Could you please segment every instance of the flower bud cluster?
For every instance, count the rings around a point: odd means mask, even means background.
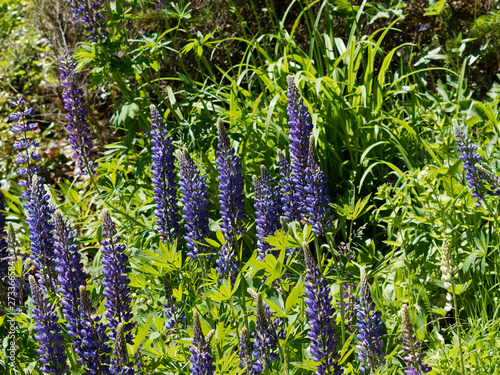
[[[193,317],[193,338],[192,343],[193,345],[190,350],[191,354],[190,361],[191,362],[190,369],[193,375],[211,375],[215,372],[215,367],[210,347],[210,341],[215,331],[210,331],[206,338],[205,338],[202,331],[198,312],[194,310]]]
[[[357,315],[358,321],[356,325],[358,332],[357,336],[358,342],[357,348],[358,350],[358,359],[361,364],[360,371],[364,373],[370,373],[374,371],[383,364],[383,343],[381,339],[384,333],[383,323],[381,319],[381,312],[375,310],[375,305],[372,300],[367,279],[366,271],[363,267],[361,270],[359,308]]]
[[[198,243],[203,242],[209,235],[209,205],[210,207],[207,181],[206,177],[202,176],[200,170],[191,157],[186,148],[177,152],[180,170],[180,180],[179,184],[182,195],[181,202],[184,206],[183,211],[184,226],[186,230],[185,240],[188,251],[187,256],[195,259],[200,254],[205,252],[207,248]]]
[[[90,171],[92,175],[95,171],[95,162],[92,160],[95,154],[93,151],[92,139],[90,135],[89,125],[86,119],[87,112],[84,106],[85,102],[83,91],[77,84],[76,80],[79,74],[76,68],[76,64],[70,57],[66,57],[61,60],[61,64],[59,68],[61,81],[61,86],[63,90],[62,96],[64,103],[64,107],[67,113],[66,120],[68,123],[66,128],[69,133],[69,141],[74,151],[73,156],[77,161],[82,174],[86,174]]]
[[[81,285],[79,289],[80,295],[80,314],[81,330],[80,334],[81,340],[81,346],[79,363],[87,365],[88,373],[92,375],[98,374],[102,375],[106,375],[110,374],[109,368],[111,348],[106,344],[109,340],[106,331],[106,325],[102,324],[100,315],[95,315],[95,309],[89,296],[85,286]]]
[[[311,253],[308,243],[302,243],[306,265],[305,302],[307,306],[306,311],[309,317],[309,329],[308,336],[310,340],[310,351],[314,361],[318,363],[316,374],[324,374],[333,375],[341,374],[342,370],[338,362],[340,357],[337,348],[337,340],[335,330],[335,310],[332,306],[332,298],[330,294],[330,289]]]
[[[408,306],[404,304],[401,311],[402,323],[403,345],[403,349],[407,354],[402,360],[410,366],[403,371],[407,375],[421,375],[430,372],[432,368],[423,363],[422,359],[425,357],[425,353],[418,354],[420,343],[416,338],[411,322]]]
[[[29,149],[39,147],[39,143],[37,139],[31,140],[28,137],[28,131],[36,131],[38,128],[36,123],[28,123],[26,119],[34,113],[33,108],[27,108],[24,99],[22,98],[16,103],[10,101],[10,105],[18,110],[18,111],[10,115],[10,121],[14,123],[11,130],[15,134],[21,134],[22,139],[14,142],[13,148],[20,151],[13,163],[21,165],[16,172],[20,176],[25,176],[27,179],[21,179],[18,184],[21,187],[26,188],[21,195],[21,200],[26,200],[30,198],[31,185],[34,176],[42,171],[41,167],[34,164],[40,160],[40,156]]]
[[[49,304],[47,299],[44,294],[44,287],[40,285],[33,275],[29,275],[29,282],[32,293],[34,306],[32,311],[35,324],[35,338],[39,345],[37,352],[41,357],[40,361],[42,365],[41,371],[46,374],[62,375],[68,373],[68,367],[66,363],[67,358],[64,353],[63,338],[58,322],[58,316],[54,311],[53,307]]]
[[[221,208],[221,215],[222,219],[221,228],[225,241],[219,252],[216,270],[222,279],[227,279],[229,276],[233,282],[237,272],[237,262],[235,258],[236,248],[236,235],[245,234],[245,229],[239,222],[246,219],[243,188],[244,190],[244,183],[240,158],[235,153],[235,149],[230,146],[230,141],[223,123],[220,118],[217,123],[218,129],[218,137],[217,166],[219,185],[219,201]]]
[[[441,265],[440,269],[442,273],[441,279],[444,284],[444,287],[447,289],[451,288],[454,279],[458,278],[458,267],[453,265],[453,261],[449,247],[449,243],[447,239],[443,240],[441,259]],[[450,311],[454,308],[451,303],[452,299],[451,293],[447,292],[447,302],[444,308],[446,311]]]
[[[67,0],[71,3],[73,16],[76,23],[81,23],[89,35],[90,41],[95,43],[104,40],[108,34],[106,30],[106,21],[102,13],[102,8],[104,4],[104,0]]]
[[[255,205],[256,219],[257,243],[258,259],[263,260],[268,253],[271,247],[264,239],[270,235],[274,235],[276,231],[281,228],[280,218],[282,214],[281,203],[281,196],[279,188],[265,166],[261,164],[261,179],[259,180],[257,176],[253,176],[253,180],[255,192]]]
[[[157,220],[157,226],[163,240],[171,240],[179,234],[179,220],[177,214],[178,210],[177,205],[177,185],[175,179],[175,164],[174,149],[171,144],[173,140],[168,134],[168,130],[159,113],[153,103],[150,107],[151,114],[152,158],[152,168],[154,191],[154,200],[156,204],[156,208],[155,212]]]
[[[478,150],[478,146],[474,144],[464,131],[457,125],[454,126],[458,151],[462,152],[460,158],[463,162],[463,168],[466,172],[466,176],[468,187],[472,189],[471,197],[477,199],[477,207],[481,207],[481,202],[484,198],[486,194],[495,195],[500,195],[500,189],[495,181],[492,181],[491,174],[485,173],[485,170],[481,163],[482,157],[477,151]],[[491,190],[486,189],[484,185],[484,181],[489,182],[493,189]]]
[[[332,225],[331,220],[332,214],[329,204],[331,200],[328,194],[325,175],[321,169],[319,163],[315,145],[315,137],[311,135],[309,145],[308,162],[305,174],[305,186],[304,186],[306,210],[309,216],[309,223],[312,227],[312,231],[318,235],[321,235],[325,233],[327,227]]]
[[[102,283],[104,288],[103,296],[107,298],[104,303],[106,310],[105,315],[108,319],[108,326],[111,330],[109,336],[116,344],[116,330],[120,322],[124,324],[123,332],[127,343],[132,343],[132,336],[131,331],[134,326],[130,295],[129,279],[127,275],[130,271],[128,264],[128,256],[125,254],[126,246],[120,243],[121,238],[117,234],[114,224],[108,211],[104,209],[103,214],[102,237],[101,245],[103,272],[104,278]]]

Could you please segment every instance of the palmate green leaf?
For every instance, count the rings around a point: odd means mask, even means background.
[[[302,278],[302,276],[294,287],[290,292],[287,298],[285,305],[285,314],[287,315],[292,312],[294,305],[298,302],[299,298],[303,293],[304,289],[304,283]]]

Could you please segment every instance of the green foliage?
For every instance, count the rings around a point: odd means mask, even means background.
[[[454,138],[453,125],[458,123],[479,146],[485,167],[494,172],[499,169],[500,89],[491,83],[476,88],[470,74],[480,63],[498,58],[498,10],[476,17],[468,34],[454,27],[453,13],[454,1],[425,2],[424,19],[433,24],[436,34],[427,45],[399,28],[409,17],[409,1],[354,2],[334,0],[275,2],[271,0],[174,2],[157,13],[153,1],[105,1],[104,14],[109,35],[103,42],[91,43],[85,40],[70,48],[83,74],[91,121],[99,139],[99,165],[95,179],[81,178],[61,166],[65,151],[45,165],[50,194],[60,211],[74,226],[89,279],[90,296],[101,314],[104,310],[102,285],[101,209],[110,210],[129,255],[134,321],[134,342],[127,349],[142,374],[188,374],[193,331],[192,312],[198,310],[204,335],[215,329],[211,347],[218,373],[239,374],[238,344],[242,327],[254,332],[256,303],[248,288],[261,293],[264,300],[282,322],[287,335],[278,341],[278,360],[267,368],[266,374],[311,374],[317,367],[308,349],[308,317],[305,311],[305,266],[300,247],[310,242],[321,270],[331,287],[341,361],[345,374],[359,374],[355,331],[345,332],[341,302],[347,301],[343,287],[351,283],[353,296],[358,296],[359,267],[367,267],[373,299],[385,322],[385,363],[378,374],[397,374],[404,370],[399,311],[407,303],[417,339],[423,342],[433,374],[497,374],[500,370],[498,287],[500,282],[498,260],[500,229],[498,196],[488,196],[479,208],[471,195]],[[335,219],[326,236],[316,237],[308,225],[292,222],[267,239],[275,253],[257,260],[251,176],[265,164],[277,179],[276,149],[288,149],[286,78],[292,74],[312,117],[321,165],[327,176]],[[176,148],[188,147],[208,179],[211,206],[210,236],[203,241],[208,253],[196,259],[187,258],[183,237],[172,243],[162,242],[155,226],[151,164],[149,104],[160,107]],[[5,123],[10,112],[6,101],[22,94],[31,103],[41,103],[36,115],[47,114],[50,100],[42,101],[48,87],[56,81],[60,50],[28,22],[33,3],[0,0],[0,103]],[[220,116],[228,126],[228,134],[244,168],[248,235],[238,237],[239,274],[234,283],[218,280],[213,257],[225,242],[219,223],[216,121]],[[15,277],[30,274],[28,227],[15,179],[12,148],[13,134],[1,123],[2,186],[6,201],[6,217],[18,234]],[[16,368],[8,364],[8,340],[3,340],[0,367],[6,373],[41,374],[30,299],[26,289],[24,305],[0,317],[0,332],[8,332],[7,317],[16,317]],[[63,115],[48,116],[38,137],[47,150],[65,143]],[[458,276],[451,288],[441,280],[441,245],[447,238]],[[188,320],[166,329],[164,279],[169,283],[178,309]],[[66,350],[73,374],[85,373],[69,344]],[[447,292],[457,295],[457,317],[447,309]],[[49,296],[63,322],[59,296]],[[68,9],[61,9],[61,20],[72,19]],[[442,24],[445,31],[438,35],[437,26]],[[461,370],[460,352],[466,362]],[[64,330],[65,343],[72,341]]]

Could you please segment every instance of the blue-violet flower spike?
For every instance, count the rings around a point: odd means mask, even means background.
[[[408,306],[404,304],[401,309],[403,344],[403,350],[408,354],[402,359],[408,364],[408,368],[403,371],[407,375],[422,375],[429,372],[433,369],[421,360],[425,357],[425,353],[418,354],[420,342],[417,340],[412,327]]]
[[[108,326],[111,330],[110,335],[111,340],[116,343],[116,329],[119,323],[124,323],[124,335],[127,343],[132,344],[132,336],[131,331],[134,326],[130,294],[129,279],[127,275],[130,271],[128,264],[128,256],[125,254],[126,246],[120,243],[121,238],[117,234],[114,223],[112,221],[109,212],[105,209],[103,213],[102,239],[101,244],[103,271],[104,278],[102,283],[104,288],[103,296],[107,298],[104,303],[106,310],[105,315],[108,319]]]
[[[66,326],[68,334],[74,339],[75,345],[75,352],[81,356],[81,341],[80,334],[82,329],[79,312],[80,306],[80,286],[85,285],[85,277],[78,248],[74,241],[74,235],[69,227],[65,223],[62,214],[57,210],[54,215],[55,228],[54,233],[54,256],[56,265],[55,270],[58,275],[57,280],[60,287],[58,291],[62,294],[62,311],[67,322]]]
[[[376,369],[383,364],[383,344],[381,337],[384,333],[383,323],[381,319],[381,311],[375,311],[375,305],[372,300],[370,292],[365,269],[361,268],[359,307],[357,314],[358,321],[356,325],[358,332],[357,336],[358,342],[357,348],[358,350],[358,359],[361,364],[360,371],[364,373],[375,373]]]
[[[34,164],[41,159],[34,151],[30,151],[30,148],[36,148],[40,145],[37,139],[31,140],[28,137],[28,132],[37,130],[38,128],[37,123],[28,123],[27,118],[33,114],[33,108],[27,108],[23,98],[22,98],[16,103],[10,102],[11,106],[19,110],[10,116],[10,120],[15,124],[12,127],[12,132],[16,134],[21,134],[22,139],[14,142],[13,147],[16,150],[20,152],[13,163],[21,165],[16,172],[20,176],[26,176],[26,179],[21,179],[17,185],[21,187],[26,188],[21,195],[21,200],[26,200],[30,198],[31,190],[31,186],[34,175],[41,173],[41,167]]]
[[[86,1],[78,0],[68,0],[71,4],[73,16],[76,24],[79,23],[83,24],[85,29],[88,34],[90,41],[95,43],[100,41],[103,42],[108,34],[106,30],[106,20],[105,20],[102,12],[102,8],[104,4],[104,0],[90,0]]]
[[[61,86],[63,90],[62,96],[66,113],[67,111],[66,120],[68,123],[66,128],[69,133],[69,141],[74,151],[73,156],[77,161],[82,174],[90,173],[94,175],[95,169],[93,146],[88,123],[86,117],[87,112],[85,108],[85,102],[83,90],[78,85],[76,81],[79,73],[76,69],[76,63],[69,57],[64,57],[59,68],[61,80]]]
[[[466,134],[459,126],[455,125],[455,131],[457,146],[457,150],[462,152],[460,158],[463,162],[463,168],[466,172],[466,176],[468,187],[472,189],[471,198],[477,198],[477,202],[476,206],[480,208],[481,202],[487,192],[481,181],[486,177],[484,175],[476,166],[482,159],[481,155],[477,152],[478,146],[474,144]]]
[[[258,243],[257,248],[259,254],[258,259],[263,260],[268,253],[271,247],[264,239],[270,235],[274,235],[276,231],[281,228],[280,218],[282,214],[281,204],[280,200],[281,196],[279,189],[274,180],[264,165],[261,165],[261,181],[255,175],[253,178],[255,193],[256,227]]]
[[[41,355],[40,361],[42,365],[41,371],[45,374],[50,374],[59,375],[68,373],[69,369],[66,363],[67,358],[64,353],[64,348],[62,344],[63,338],[58,322],[58,315],[53,311],[53,307],[49,305],[43,289],[39,284],[33,275],[29,275],[29,282],[33,298],[33,318],[36,324],[34,329],[36,333],[35,338],[39,345],[37,353]]]
[[[80,316],[82,329],[80,333],[81,341],[81,351],[78,363],[86,365],[89,374],[93,375],[97,374],[102,375],[107,375],[111,373],[109,367],[111,348],[106,344],[109,340],[106,334],[106,326],[101,323],[101,315],[95,315],[95,309],[89,296],[85,286],[81,285],[79,289],[80,295]]]
[[[202,331],[198,312],[194,310],[193,317],[193,339],[192,341],[193,345],[190,350],[191,354],[190,361],[191,362],[190,369],[193,375],[212,375],[215,370],[215,365],[214,365],[210,347],[210,339],[213,334],[213,331],[208,335],[206,340]]]
[[[235,153],[235,149],[230,146],[230,142],[224,124],[220,118],[217,123],[219,136],[218,140],[217,163],[217,168],[219,176],[219,201],[221,208],[222,223],[221,228],[226,241],[219,253],[216,270],[220,274],[222,279],[226,279],[229,275],[233,281],[237,272],[237,266],[235,257],[236,241],[237,235],[245,233],[245,228],[238,223],[246,218],[245,212],[244,195],[243,191],[244,185],[240,158]]]
[[[312,227],[312,231],[318,235],[321,235],[325,233],[327,227],[332,226],[331,219],[330,198],[328,194],[328,190],[324,173],[320,167],[317,155],[314,136],[311,136],[310,141],[308,159],[308,163],[305,175],[305,200],[306,210],[309,216],[309,223]]]
[[[156,205],[155,215],[156,214],[158,230],[164,241],[172,241],[179,233],[179,223],[177,203],[177,185],[175,179],[175,164],[174,149],[172,146],[172,138],[168,134],[168,130],[159,113],[153,103],[150,107],[151,114],[152,158],[152,168],[154,191],[154,198]]]
[[[134,368],[133,363],[129,361],[126,345],[124,334],[124,325],[120,322],[117,327],[116,331],[116,335],[115,346],[113,352],[112,366],[110,368],[110,373],[113,375],[134,375]]]
[[[306,265],[305,302],[307,305],[306,312],[309,317],[309,328],[308,336],[310,340],[310,351],[314,361],[318,363],[316,374],[321,375],[325,374],[332,375],[342,374],[342,370],[338,362],[340,357],[337,350],[337,341],[335,331],[335,310],[332,306],[332,298],[330,295],[330,288],[321,273],[318,266],[313,258],[308,243],[302,243]]]
[[[55,209],[49,204],[49,196],[45,190],[41,179],[35,174],[32,182],[29,199],[22,204],[27,212],[26,224],[30,233],[31,251],[31,258],[36,269],[38,277],[43,284],[51,291],[55,291],[52,273],[54,269],[54,251],[53,234],[54,226],[52,220],[52,216]]]
[[[182,195],[181,202],[184,205],[183,210],[183,218],[185,222],[184,226],[186,230],[185,238],[188,250],[187,257],[195,258],[200,254],[206,251],[207,248],[198,244],[198,242],[202,242],[208,237],[210,233],[208,225],[209,223],[209,198],[207,181],[206,177],[202,176],[199,168],[193,161],[187,149],[177,152],[180,170],[180,180],[179,184]]]
[[[292,76],[290,74],[287,78],[288,88],[287,105],[287,112],[289,119],[289,136],[290,146],[291,174],[292,187],[295,193],[295,200],[291,203],[296,206],[288,213],[291,217],[295,213],[295,217],[290,218],[294,221],[299,221],[306,214],[304,205],[306,196],[305,185],[305,181],[310,136],[313,128],[310,118],[311,118],[307,106],[303,105],[303,99],[300,94]]]

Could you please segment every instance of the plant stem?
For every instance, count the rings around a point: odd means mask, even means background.
[[[452,291],[454,303],[455,317],[457,328],[458,343],[460,358],[460,362],[462,375],[465,375],[465,369],[463,355],[463,351],[461,337],[461,325],[459,319],[458,311],[457,306],[457,300],[455,290],[455,283],[452,276],[451,284],[452,282]]]

